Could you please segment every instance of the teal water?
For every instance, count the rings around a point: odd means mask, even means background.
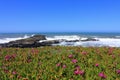
[[[103,33],[89,32],[81,32],[83,33],[77,32],[42,32],[38,33],[0,33],[0,39],[5,38],[13,38],[22,37],[26,36],[24,35],[29,36],[37,34],[40,34],[45,35],[50,37],[57,36],[71,35],[77,35],[83,37],[93,37],[91,36],[96,37],[101,37],[106,38],[104,37],[111,38],[115,38],[120,36],[120,33]]]

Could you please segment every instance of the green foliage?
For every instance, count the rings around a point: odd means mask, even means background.
[[[102,79],[109,80],[119,80],[120,78],[120,72],[117,72],[115,71],[120,70],[120,48],[98,47],[100,48],[94,47],[72,47],[58,46],[54,46],[52,47],[48,47],[30,48],[1,48],[0,51],[0,80],[104,80]],[[104,76],[99,76],[99,73],[102,73],[100,72],[104,73]],[[79,70],[78,68],[75,68],[79,66]],[[82,72],[80,74],[80,71],[84,71]],[[75,72],[76,70],[76,74]]]

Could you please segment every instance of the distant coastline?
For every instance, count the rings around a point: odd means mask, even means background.
[[[43,33],[42,32],[38,33],[0,33],[0,43],[6,43],[10,41],[13,41],[21,39],[27,38],[34,35],[39,34],[45,35],[47,40],[64,40],[62,39],[67,40],[67,42],[63,41],[62,41],[58,44],[54,44],[56,45],[65,46],[82,46],[87,47],[91,46],[96,47],[108,46],[113,47],[120,47],[120,33],[107,33],[107,32],[105,33],[101,32],[103,33],[97,32],[43,32]],[[97,39],[100,41],[91,41],[83,42],[79,41],[81,38],[82,39],[86,39],[89,38]],[[76,41],[76,42],[71,42],[74,41]],[[70,41],[71,39],[72,41]],[[77,41],[75,40],[78,40],[78,41]]]

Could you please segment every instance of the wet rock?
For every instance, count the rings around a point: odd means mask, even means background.
[[[53,44],[57,44],[61,42],[58,40],[46,40],[45,41],[41,41],[38,43],[42,45],[43,46],[47,46],[45,45],[49,46]]]
[[[85,39],[80,41],[100,41],[97,39],[92,38],[89,38]]]
[[[64,42],[79,42],[81,40],[67,40]]]
[[[20,48],[29,47],[38,47],[42,45],[38,44],[37,43],[41,40],[46,40],[45,36],[43,35],[35,35],[29,38],[23,39],[22,39],[14,41],[10,41],[9,43],[1,44],[0,43],[0,47],[22,47]]]

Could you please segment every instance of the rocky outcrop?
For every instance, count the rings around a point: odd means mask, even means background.
[[[28,48],[32,47],[36,47],[45,46],[50,46],[54,44],[57,44],[61,42],[66,42],[70,44],[71,46],[71,42],[78,42],[91,41],[99,41],[96,39],[92,38],[88,38],[80,40],[63,40],[65,39],[57,40],[46,40],[45,36],[43,35],[35,35],[33,36],[25,39],[15,40],[17,41],[12,41],[8,43],[2,44],[0,44],[0,47],[16,47],[25,48],[30,47]]]
[[[92,38],[89,38],[85,39],[80,41],[100,41],[97,39]]]
[[[45,45],[50,46],[53,44],[57,44],[61,42],[58,40],[46,40],[45,41],[41,41],[38,43],[42,45],[43,46],[47,46]]]
[[[38,44],[40,40],[46,40],[46,39],[44,35],[35,35],[29,38],[23,39],[22,39],[14,41],[8,42],[10,43],[1,44],[0,46],[3,47],[22,47],[20,48],[29,47],[37,47],[42,45]]]
[[[65,40],[65,42],[79,42],[81,40]]]

